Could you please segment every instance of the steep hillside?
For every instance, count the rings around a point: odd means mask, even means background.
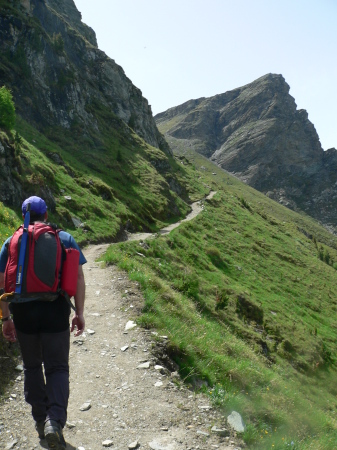
[[[217,164],[243,181],[290,208],[304,211],[335,231],[337,231],[336,174],[337,152],[334,148],[324,152],[320,144],[318,135],[305,110],[297,110],[294,99],[289,95],[289,86],[281,75],[268,74],[247,85],[214,97],[192,100],[155,116],[158,127],[165,135],[172,148],[176,151],[189,147],[209,158]]]
[[[101,161],[96,158],[97,170],[88,169],[87,161],[78,160],[77,157],[66,152],[56,143],[49,140],[21,119],[17,123],[27,140],[23,139],[20,145],[15,145],[13,136],[0,131],[0,195],[6,205],[13,205],[19,221],[21,213],[20,208],[22,200],[28,195],[39,195],[45,198],[48,205],[50,218],[60,226],[72,232],[79,242],[115,241],[125,239],[124,231],[154,230],[186,214],[190,208],[186,202],[192,201],[205,195],[208,189],[198,181],[196,173],[186,170],[185,166],[160,150],[149,146],[135,134],[127,136],[130,143],[122,147],[118,140],[113,140],[115,152],[105,152]],[[168,179],[180,193],[181,197],[171,190]]]
[[[147,101],[115,62],[98,49],[94,31],[81,22],[81,15],[72,0],[0,0],[0,84],[11,90],[17,111],[16,131],[23,137],[22,146],[14,143],[14,134],[5,129],[0,139],[0,201],[18,210],[24,197],[35,194],[45,197],[58,222],[64,226],[77,227],[76,233],[80,241],[95,240],[112,240],[125,229],[155,229],[161,224],[182,216],[189,210],[188,204],[193,198],[193,189],[188,188],[183,169],[176,163],[168,146],[157,128]],[[112,226],[103,230],[101,219]],[[195,186],[197,192],[203,192],[204,188]],[[86,198],[86,206],[80,203]]]
[[[243,438],[251,449],[335,450],[337,434],[335,417],[337,405],[336,400],[337,349],[335,336],[336,322],[337,241],[335,237],[309,217],[286,208],[236,179],[201,156],[189,150],[184,164],[199,174],[200,180],[217,191],[213,199],[203,202],[203,212],[192,221],[184,223],[168,235],[157,235],[150,241],[121,243],[110,247],[104,260],[128,271],[130,278],[142,286],[145,302],[139,322],[145,327],[168,337],[168,344],[165,348],[158,342],[158,350],[163,362],[167,363],[169,355],[179,366],[181,374],[187,383],[208,393],[211,402],[228,414],[234,410],[241,414],[246,424]]]
[[[109,117],[104,125],[96,116],[97,109],[110,111],[132,127],[138,135],[151,145],[169,151],[153,120],[151,109],[141,92],[126,76],[122,68],[98,49],[94,31],[81,22],[81,16],[72,0],[0,0],[0,81],[12,90],[17,108],[19,114],[40,130],[59,126],[79,136],[84,135],[86,139],[95,138],[95,131],[101,131],[102,127],[110,128]],[[102,143],[92,142],[94,147],[99,148]]]

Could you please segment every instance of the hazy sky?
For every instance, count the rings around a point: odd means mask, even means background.
[[[298,109],[306,109],[317,131],[324,149],[337,146],[337,0],[74,0],[84,23],[92,27],[96,33],[99,48],[120,65],[131,80],[142,92],[156,114],[191,99],[213,96],[244,85],[267,73],[282,74],[290,86],[290,93],[295,99]]]

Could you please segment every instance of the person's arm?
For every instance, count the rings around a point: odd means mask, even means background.
[[[77,329],[74,336],[78,336],[82,334],[85,328],[84,310],[85,294],[85,282],[83,270],[81,265],[79,265],[78,272],[77,290],[75,296],[75,306],[76,310],[72,320],[71,332],[75,330],[75,326]]]
[[[11,342],[15,342],[16,340],[16,334],[15,327],[13,321],[10,316],[9,304],[6,302],[2,301],[1,300],[0,305],[2,312],[2,319],[6,319],[6,320],[2,322],[2,329],[3,335],[7,340]],[[0,289],[4,288],[4,273],[0,271]]]

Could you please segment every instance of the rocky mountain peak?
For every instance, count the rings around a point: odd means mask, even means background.
[[[291,208],[305,211],[329,226],[337,226],[336,202],[333,197],[336,187],[336,172],[333,168],[337,150],[332,149],[325,153],[322,148],[314,125],[309,121],[307,111],[298,109],[294,99],[289,93],[290,88],[281,74],[266,74],[253,82],[233,90],[208,98],[192,100],[155,116],[158,127],[164,134],[173,149],[180,149],[187,146],[209,158],[221,167],[255,188]]]

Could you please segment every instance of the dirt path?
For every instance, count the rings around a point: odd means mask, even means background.
[[[125,331],[126,324],[136,319],[143,304],[143,299],[137,283],[132,282],[114,266],[103,268],[96,261],[108,245],[89,246],[84,252],[88,262],[84,267],[86,282],[86,333],[78,338],[71,337],[70,365],[71,369],[70,383],[71,389],[67,425],[64,431],[68,449],[89,450],[99,450],[109,447],[119,450],[133,448],[160,450],[217,449],[226,450],[239,448],[233,432],[223,436],[210,430],[215,426],[222,430],[227,427],[222,416],[210,407],[208,400],[200,394],[196,394],[184,387],[175,373],[161,366],[152,350],[154,339],[165,344],[166,338],[136,327]],[[0,449],[40,449],[47,448],[46,442],[38,440],[29,406],[24,402],[22,374],[20,373],[13,386],[9,387],[5,400],[0,406]]]
[[[181,223],[192,220],[194,218],[203,210],[203,201],[198,201],[191,204],[192,211],[185,218],[160,230],[161,235],[167,234],[173,230],[181,225]],[[148,233],[129,233],[128,240],[143,240],[155,236],[154,234]],[[205,199],[211,199],[216,193],[216,191],[212,191]]]

